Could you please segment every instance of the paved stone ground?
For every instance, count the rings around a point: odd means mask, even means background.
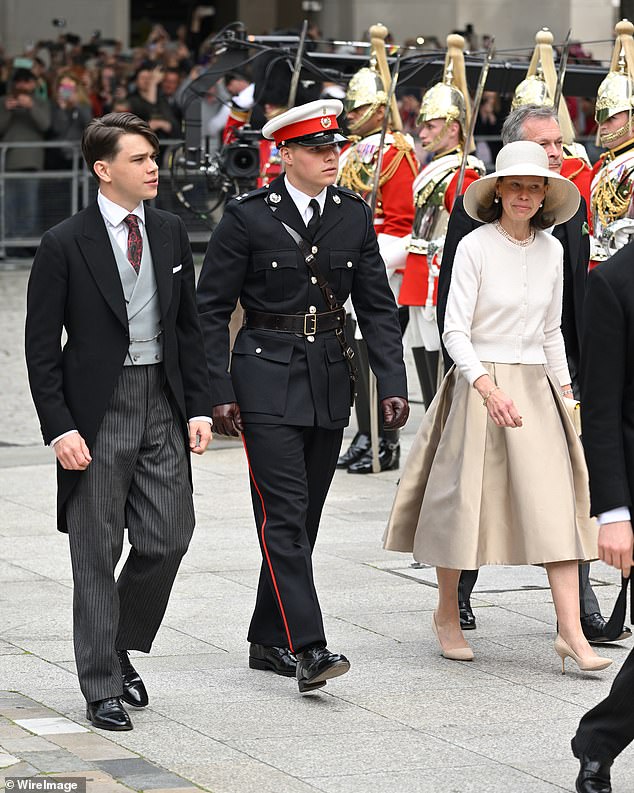
[[[193,465],[198,526],[151,656],[136,654],[134,661],[150,690],[150,707],[131,713],[136,729],[123,733],[94,732],[84,720],[84,704],[76,682],[71,639],[71,573],[66,538],[54,529],[54,469],[50,450],[42,448],[26,382],[21,347],[26,270],[0,271],[0,385],[3,397],[0,418],[0,658],[0,777],[46,773],[89,779],[88,791],[205,789],[214,793],[367,793],[470,793],[542,793],[572,789],[577,767],[568,745],[581,713],[605,695],[629,648],[615,645],[604,650],[616,663],[603,674],[582,674],[569,664],[563,677],[553,648],[554,616],[544,572],[537,568],[489,568],[482,572],[475,599],[479,628],[469,636],[477,657],[470,665],[442,659],[429,627],[435,596],[433,571],[412,569],[406,556],[382,551],[380,540],[398,476],[397,472],[359,478],[338,471],[325,511],[314,565],[330,646],[351,658],[352,671],[313,696],[300,698],[294,681],[247,669],[245,636],[256,587],[259,557],[253,526],[244,458],[239,444],[223,441]],[[616,596],[616,574],[597,562],[592,575],[606,613]],[[626,750],[612,772],[615,793],[630,793],[634,776],[634,752]],[[407,448],[422,411],[417,406],[402,445]]]

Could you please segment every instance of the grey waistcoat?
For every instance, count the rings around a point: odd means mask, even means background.
[[[143,240],[142,258],[138,277],[126,256],[117,243],[109,227],[108,229],[111,244],[115,257],[124,293],[129,326],[130,344],[124,365],[146,365],[160,363],[163,358],[159,300],[150,247],[144,228],[141,232]]]

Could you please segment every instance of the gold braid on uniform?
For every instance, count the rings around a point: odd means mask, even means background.
[[[377,146],[377,151],[369,163],[363,163],[356,155],[347,157],[339,179],[339,184],[361,194],[365,193],[371,187],[379,152]],[[418,173],[417,163],[413,155],[413,148],[401,132],[395,131],[393,135],[393,141],[389,144],[397,150],[396,157],[382,170],[379,180],[379,190],[388,180],[393,177],[405,156],[414,176]]]
[[[617,184],[612,180],[606,168],[606,172],[601,178],[592,196],[592,208],[598,215],[602,225],[606,226],[613,221],[624,217],[630,205],[632,198],[632,184],[630,178],[633,169],[629,169],[619,180]]]

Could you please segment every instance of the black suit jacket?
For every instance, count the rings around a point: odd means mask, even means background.
[[[236,339],[229,366],[228,320],[239,298],[244,309],[277,314],[306,314],[313,306],[318,313],[329,309],[319,287],[311,281],[311,273],[284,223],[305,237],[308,230],[286,188],[282,176],[268,186],[231,202],[211,237],[198,286],[198,300],[214,405],[237,402],[246,421],[337,428],[347,425],[350,405],[347,365],[334,332],[316,334],[312,342],[298,335],[243,328]],[[370,363],[377,376],[379,397],[408,396],[398,315],[380,255],[369,208],[354,192],[329,186],[320,226],[314,238],[318,266],[342,304],[351,295],[369,354]]]
[[[587,288],[580,377],[583,421],[583,443],[590,476],[591,510],[593,515],[621,506],[633,507],[632,496],[634,489],[634,243],[629,243],[612,257],[592,270],[589,275]]]
[[[128,323],[124,295],[111,243],[98,204],[94,204],[45,233],[34,260],[27,292],[26,355],[30,386],[45,443],[72,429],[77,429],[91,448],[123,366],[129,344]],[[170,213],[145,207],[146,230],[152,254],[160,304],[165,375],[169,394],[186,436],[186,421],[190,417],[210,414],[209,387],[195,302],[193,261],[183,221]],[[64,503],[83,472],[63,470],[58,464],[58,528],[65,530]],[[66,330],[67,343],[61,348],[61,331]]]
[[[583,232],[583,225],[587,218],[585,201],[582,197],[580,205],[576,213],[568,222],[554,227],[553,234],[562,244],[564,251],[564,262],[563,266],[564,280],[562,315],[562,329],[571,375],[575,378],[579,368],[580,347],[582,336],[584,296],[590,250],[590,239],[588,234]],[[460,240],[467,234],[482,224],[470,217],[464,209],[462,195],[456,199],[450,218],[446,236],[438,284],[437,319],[441,338],[444,328],[444,320],[455,253]],[[443,352],[446,368],[453,364],[443,345]]]

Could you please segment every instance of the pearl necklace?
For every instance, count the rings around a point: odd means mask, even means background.
[[[499,220],[494,221],[494,225],[497,230],[501,235],[514,244],[521,247],[526,247],[530,245],[533,241],[535,237],[535,232],[532,228],[528,238],[521,240],[515,238],[505,230]]]

